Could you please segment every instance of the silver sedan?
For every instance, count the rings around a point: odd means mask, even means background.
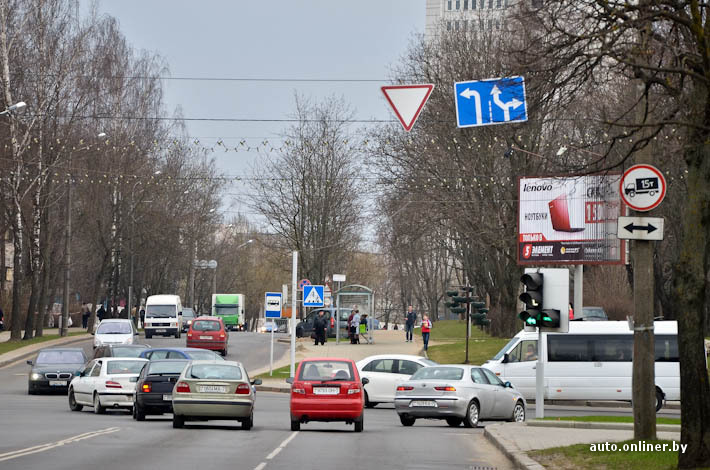
[[[412,426],[418,418],[433,419],[445,419],[449,426],[457,427],[462,423],[467,427],[477,427],[479,420],[505,420],[521,422],[525,420],[526,402],[522,395],[508,382],[503,383],[495,374],[488,370],[477,366],[459,365],[440,365],[420,369],[407,381],[402,383],[397,387],[395,397],[395,408],[404,426]]]

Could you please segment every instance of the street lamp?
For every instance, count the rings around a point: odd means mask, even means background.
[[[17,111],[26,107],[26,103],[23,101],[21,101],[17,103],[10,106],[5,110],[1,112],[0,111],[0,115],[5,115],[10,114],[15,111]]]

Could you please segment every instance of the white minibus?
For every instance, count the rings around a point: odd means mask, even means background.
[[[170,336],[171,335],[177,338],[181,338],[182,326],[182,307],[179,295],[152,295],[146,299],[144,328],[145,336],[148,340],[154,335]]]
[[[542,332],[542,344],[538,346],[538,332],[521,331],[490,360],[483,365],[505,381],[510,381],[526,399],[535,399],[537,353],[541,353],[544,364],[544,397],[548,400],[615,400],[630,401],[632,397],[632,368],[633,334],[627,321],[606,321],[602,322],[569,322],[569,333]],[[654,324],[656,410],[662,407],[664,400],[680,400],[680,386],[677,329],[677,321],[658,321]]]

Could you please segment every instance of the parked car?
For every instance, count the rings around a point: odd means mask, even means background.
[[[416,372],[423,367],[438,365],[437,363],[421,356],[390,354],[367,357],[356,363],[360,376],[368,379],[369,383],[364,386],[365,396],[365,406],[369,408],[373,407],[380,403],[394,403],[395,391],[398,385],[408,380]]]
[[[297,324],[296,329],[296,337],[309,337],[314,331],[313,323],[316,317],[318,317],[320,311],[324,311],[324,316],[328,321],[327,331],[326,332],[328,337],[336,337],[336,329],[334,311],[335,313],[335,308],[322,308],[310,311],[305,319]],[[340,337],[348,338],[347,324],[347,320],[352,311],[350,308],[339,308],[340,322]]]
[[[582,315],[580,316],[575,313],[573,320],[576,321],[608,321],[608,317],[606,313],[602,307],[590,306],[584,306],[582,309]]]
[[[231,361],[193,361],[182,371],[172,392],[173,422],[173,428],[182,428],[186,421],[197,420],[237,420],[241,422],[242,429],[250,430],[254,425],[253,410],[256,397],[253,386],[261,384],[261,380],[257,379],[250,382],[247,372],[240,363]]]
[[[195,319],[189,329],[187,334],[186,347],[197,348],[219,351],[222,356],[226,356],[228,352],[228,342],[229,336],[227,331],[221,318],[212,316],[202,316]]]
[[[195,313],[193,309],[186,307],[182,307],[182,331],[184,334],[188,330],[190,325],[191,325],[195,318]]]
[[[135,336],[139,334],[131,320],[125,319],[105,319],[100,322],[94,334],[93,348],[110,344],[133,344]]]
[[[107,345],[100,346],[95,349],[92,359],[103,357],[140,357],[141,353],[146,350],[151,348],[151,346],[143,344],[129,344],[125,345],[111,344],[105,344]]]
[[[42,391],[60,391],[66,393],[70,382],[76,374],[83,367],[87,359],[82,348],[45,348],[40,350],[36,358],[26,362],[32,367],[29,373],[28,380],[28,394],[32,395]]]
[[[452,365],[440,365],[420,369],[410,379],[397,387],[395,398],[395,408],[403,426],[412,426],[418,418],[435,419],[445,419],[449,426],[455,427],[463,423],[467,427],[477,427],[480,420],[492,420],[496,419],[520,422],[525,420],[526,402],[522,395],[508,382],[504,383],[490,370],[476,366]]]
[[[95,414],[101,414],[105,412],[106,408],[131,409],[133,405],[133,397],[135,390],[135,384],[140,373],[147,360],[139,358],[128,358],[107,357],[91,360],[83,370],[70,382],[68,394],[69,406],[72,411],[81,411],[84,406],[92,406]]]
[[[143,367],[137,381],[133,409],[133,419],[144,422],[146,415],[156,415],[172,412],[172,391],[178,378],[190,361],[183,359],[153,360]]]
[[[221,356],[213,351],[195,348],[152,348],[142,352],[139,357],[151,360],[172,359],[205,360],[224,360]]]
[[[368,384],[368,379],[361,379],[354,361],[349,359],[327,358],[312,358],[301,361],[294,377],[288,378],[287,382],[291,383],[290,406],[291,430],[296,431],[300,429],[301,423],[306,423],[310,421],[345,421],[347,425],[353,423],[355,432],[361,432],[364,427],[364,409],[363,386]]]

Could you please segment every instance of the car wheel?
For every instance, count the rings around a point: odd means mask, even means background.
[[[400,415],[400,420],[402,425],[405,426],[410,427],[408,426],[413,426],[416,420],[416,418],[408,416]]]
[[[299,338],[303,337],[303,329],[299,327],[300,328],[296,328],[296,336]]]
[[[98,393],[94,393],[93,403],[94,413],[97,414],[103,414],[105,413],[105,409],[100,403],[100,399]]]
[[[362,432],[364,427],[364,411],[363,413],[359,418],[354,421],[354,431],[357,432]]]
[[[525,420],[525,409],[523,403],[520,401],[518,401],[515,406],[513,411],[513,415],[509,421],[512,422],[524,422]]]
[[[182,416],[178,415],[174,415],[173,418],[173,428],[183,428],[185,423],[185,418]]]
[[[468,428],[474,428],[478,426],[479,418],[479,403],[475,400],[473,400],[469,403],[466,416],[464,420],[464,426]]]
[[[659,390],[656,390],[656,412],[657,412],[661,409],[663,405],[664,397],[663,393]]]
[[[136,402],[133,407],[133,412],[134,418],[138,421],[145,421],[146,416],[145,409],[143,408]]]
[[[454,427],[459,427],[463,420],[459,418],[446,418],[446,421],[449,426]]]
[[[33,386],[29,384],[28,385],[28,395],[35,395],[37,393]]]
[[[80,411],[83,409],[83,405],[81,405],[77,403],[75,398],[73,389],[70,389],[68,396],[70,410],[73,411]]]
[[[365,394],[365,404],[366,408],[373,408],[378,405],[378,402],[373,402],[369,401],[369,397],[366,391]]]
[[[299,431],[300,429],[300,421],[298,420],[291,419],[291,431]]]
[[[242,422],[242,429],[247,430],[251,430],[251,429],[253,426],[253,410],[252,412],[249,418],[248,418]]]

